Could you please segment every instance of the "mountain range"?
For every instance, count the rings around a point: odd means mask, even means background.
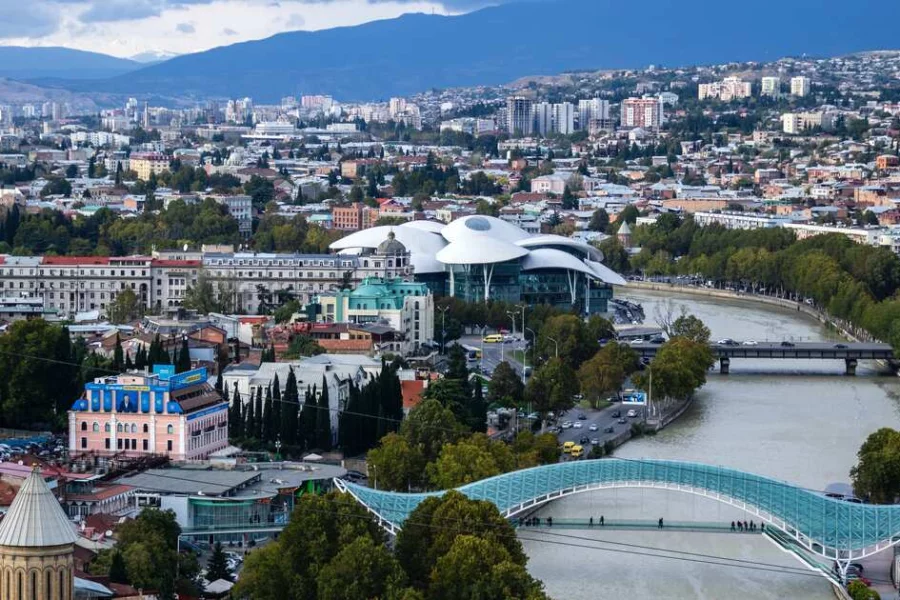
[[[715,0],[645,0],[637,4],[610,0],[558,0],[554,1],[509,3],[455,16],[416,14],[354,26],[309,32],[299,31],[180,56],[147,67],[118,59],[83,67],[55,84],[75,92],[182,97],[252,97],[259,102],[273,102],[286,95],[328,93],[342,100],[375,100],[437,88],[499,84],[527,75],[558,73],[562,71],[641,67],[651,64],[673,66],[755,60],[764,61],[803,54],[829,56],[897,47],[895,25],[900,19],[900,3],[861,0],[834,8],[818,0],[761,0],[730,4]],[[57,77],[46,59],[11,64],[26,77]],[[91,79],[85,74],[98,69],[123,69],[122,73]],[[10,65],[0,53],[0,64]]]
[[[38,80],[48,78],[77,79],[105,79],[135,70],[142,65],[134,61],[114,57],[103,54],[60,47],[30,47],[0,46],[0,77],[22,80]]]

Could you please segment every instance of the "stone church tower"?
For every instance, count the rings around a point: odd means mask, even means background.
[[[4,600],[74,600],[74,544],[77,538],[75,531],[60,504],[47,485],[36,467],[23,484],[0,525],[0,597]]]

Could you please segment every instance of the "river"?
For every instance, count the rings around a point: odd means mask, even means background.
[[[770,360],[733,359],[730,376],[712,374],[688,412],[658,435],[630,441],[616,451],[616,456],[633,459],[656,458],[697,461],[745,470],[821,490],[830,482],[849,482],[848,474],[860,445],[870,433],[884,426],[900,428],[900,378],[879,374],[877,364],[861,362],[857,377],[843,376],[844,361]],[[627,598],[715,599],[737,597],[752,599],[833,599],[829,585],[821,578],[761,570],[759,564],[800,568],[802,564],[761,536],[703,533],[642,531],[598,531],[594,529],[522,533],[531,573],[545,582],[548,593],[557,600],[573,598],[598,589],[590,597]],[[729,301],[682,294],[630,291],[620,296],[642,303],[650,326],[657,311],[665,311],[666,297],[704,321],[715,339],[727,337],[737,340],[834,340],[835,334],[796,312],[746,301]],[[556,501],[543,508],[539,514],[562,518],[650,519],[721,522],[750,517],[716,502],[676,492],[649,490],[620,490],[585,493]],[[748,560],[744,569],[653,556],[658,548]],[[599,544],[597,540],[635,546]]]

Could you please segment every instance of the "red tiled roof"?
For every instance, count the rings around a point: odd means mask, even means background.
[[[103,500],[126,493],[132,490],[132,486],[122,485],[108,485],[97,488],[93,493],[85,494],[67,494],[67,500],[72,501],[99,501]]]
[[[45,256],[42,260],[42,265],[80,265],[84,264],[101,265],[107,265],[110,261],[110,257],[90,256]]]
[[[154,266],[165,267],[198,267],[202,266],[202,261],[198,260],[181,260],[159,259],[152,259],[152,263]]]
[[[401,386],[403,402],[403,408],[406,410],[412,409],[420,403],[427,383],[425,380],[406,380],[401,382]]]

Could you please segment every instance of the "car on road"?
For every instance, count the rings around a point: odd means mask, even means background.
[[[617,423],[622,424],[626,424],[627,422],[628,421],[624,418],[619,418],[617,422]]]
[[[590,442],[592,446],[597,446],[601,443],[599,438],[592,438]]]
[[[582,445],[586,445],[590,443],[590,438],[586,436],[583,436],[579,439],[579,443]]]
[[[720,339],[717,343],[719,345],[736,345],[736,343],[733,339],[729,338],[722,338],[724,339]]]
[[[847,349],[848,347],[847,345],[842,343],[837,343],[839,344],[835,344],[834,347],[836,349]]]
[[[498,334],[491,334],[484,337],[482,341],[485,343],[502,343],[504,339],[502,335]]]
[[[635,418],[638,416],[636,411],[633,408],[626,413],[626,416],[629,418]]]
[[[665,340],[662,336],[656,336],[650,339],[650,343],[657,344],[662,344],[666,341]]]
[[[579,421],[580,420],[586,420],[587,418],[585,414],[583,413],[579,413],[577,417]]]
[[[795,344],[789,341],[782,341],[780,345],[782,347],[793,347],[796,345]]]
[[[614,427],[612,426],[606,426],[603,431],[608,434],[610,433],[614,433]]]
[[[636,338],[638,339],[634,339],[629,342],[630,345],[639,345],[645,343],[645,340],[644,340],[640,338]]]
[[[597,424],[592,423],[589,427],[589,431],[593,431],[591,432],[598,431],[598,429],[599,429]]]
[[[572,424],[573,429],[574,428],[581,429],[582,427],[582,423],[578,421],[577,421]]]
[[[617,418],[621,417],[621,411],[617,410],[615,411],[613,411],[611,415],[613,418]]]
[[[574,441],[568,441],[564,443],[563,448],[563,452],[567,454],[571,452],[572,448],[576,445]]]
[[[742,341],[742,345],[747,346],[757,346],[758,342],[754,340],[750,339],[752,340],[747,340],[743,342]]]
[[[568,421],[564,421],[561,425],[562,428],[564,429],[568,429],[572,427],[573,426],[572,422]]]

